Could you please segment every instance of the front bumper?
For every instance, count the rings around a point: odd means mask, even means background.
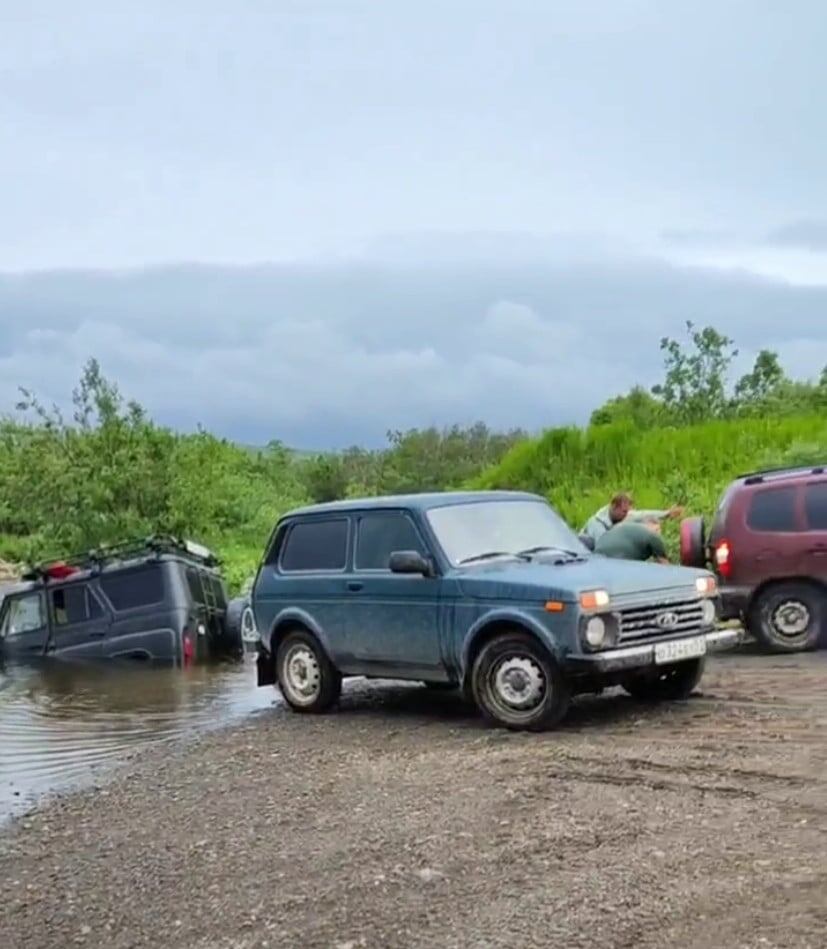
[[[645,643],[610,649],[597,653],[569,658],[567,665],[571,672],[602,674],[645,667],[654,665],[655,643]],[[704,638],[706,642],[706,654],[723,651],[730,649],[739,644],[743,635],[741,629],[715,629],[689,637],[680,637],[684,639],[695,639]]]

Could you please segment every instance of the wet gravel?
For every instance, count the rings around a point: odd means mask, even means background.
[[[578,700],[566,725],[553,734],[526,736],[486,730],[457,696],[388,684],[350,691],[337,714],[309,719],[275,708],[183,746],[155,748],[128,762],[105,784],[42,805],[0,834],[0,944],[4,949],[66,947],[420,947],[733,947],[823,947],[827,942],[827,661],[823,655],[778,659],[739,654],[712,663],[698,695],[687,702],[650,710],[617,693]]]

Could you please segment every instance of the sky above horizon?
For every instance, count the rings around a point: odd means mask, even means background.
[[[363,0],[180,0],[176,3],[35,0],[0,6],[0,411],[12,406],[17,384],[33,386],[62,403],[90,354],[164,422],[185,428],[199,423],[247,441],[280,437],[306,448],[380,439],[388,427],[475,420],[531,427],[584,420],[594,405],[637,380],[649,384],[659,373],[659,336],[681,334],[684,319],[715,323],[737,338],[745,363],[764,345],[778,349],[792,373],[812,377],[827,361],[827,111],[822,107],[827,11],[817,0],[700,2],[642,0],[386,2]],[[214,384],[218,371],[232,379],[223,389]]]

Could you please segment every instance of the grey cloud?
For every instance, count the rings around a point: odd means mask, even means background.
[[[87,272],[0,276],[0,408],[11,408],[18,383],[34,387],[47,398],[64,402],[85,359],[94,354],[127,394],[141,400],[161,422],[187,429],[199,424],[244,442],[263,442],[276,436],[300,448],[379,442],[388,428],[485,420],[494,425],[532,428],[585,420],[594,405],[636,383],[651,384],[658,376],[660,336],[682,334],[685,320],[718,326],[749,352],[767,346],[779,349],[795,375],[815,375],[827,361],[827,288],[801,288],[740,275],[677,267],[652,259],[515,260],[478,262],[472,252],[467,260],[391,263],[376,260],[238,268],[172,267],[123,273]]]
[[[814,251],[827,251],[827,221],[821,220],[800,220],[775,229],[766,236],[766,243],[776,246],[788,248],[799,248]]]

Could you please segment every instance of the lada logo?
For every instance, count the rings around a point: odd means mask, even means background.
[[[667,630],[673,629],[678,624],[679,620],[678,614],[674,612],[665,612],[658,615],[655,620],[656,624],[660,629]]]

